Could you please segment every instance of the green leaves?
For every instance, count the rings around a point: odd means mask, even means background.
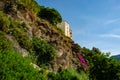
[[[39,13],[40,7],[36,1],[34,0],[17,0],[21,3],[22,3],[29,9],[36,15],[37,15],[38,11]]]
[[[86,74],[82,71],[79,73],[73,69],[72,68],[68,68],[68,69],[60,71],[61,72],[55,73],[51,73],[53,72],[48,73],[48,78],[51,80],[89,80],[89,78],[87,74]]]
[[[7,32],[8,32],[11,22],[7,16],[8,15],[5,15],[1,10],[0,13],[0,30]]]
[[[27,34],[28,33],[24,31],[24,28],[19,28],[17,27],[12,30],[12,34],[16,39],[22,48],[24,48],[28,50],[32,47],[32,42]]]
[[[41,40],[37,38],[33,38],[33,52],[34,50],[36,57],[37,55],[37,63],[40,67],[40,64],[44,64],[48,63],[55,58],[55,53],[56,53],[54,48],[45,41],[43,40]]]
[[[86,48],[83,48],[82,50],[82,54],[83,52],[85,59],[86,57],[88,64],[89,62],[89,74],[91,75],[89,75],[92,80],[120,80],[119,73],[120,75],[120,65],[118,61],[113,59],[109,58],[109,54],[111,53],[106,53],[106,54],[101,52],[98,48],[93,47],[93,48],[94,49],[90,50]]]
[[[0,79],[3,80],[10,80],[8,79],[15,80],[28,80],[26,79],[31,80],[36,80],[40,79],[40,78],[39,74],[40,75],[37,70],[34,69],[30,64],[30,59],[26,58],[23,58],[22,55],[21,55],[13,50],[12,46],[11,45],[8,40],[5,39],[4,35],[0,35]]]
[[[49,21],[51,24],[56,25],[62,21],[62,18],[60,14],[57,10],[53,9],[46,7],[48,8],[42,8],[38,14],[39,17]]]

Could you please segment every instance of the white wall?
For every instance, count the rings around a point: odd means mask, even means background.
[[[58,27],[62,27],[61,28],[64,32],[64,34],[72,39],[70,32],[71,32],[70,29],[69,24],[65,21],[61,22],[63,23],[58,24]]]

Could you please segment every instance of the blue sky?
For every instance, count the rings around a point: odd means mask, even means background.
[[[90,49],[92,49],[92,47],[96,47],[100,49],[103,52],[111,52],[111,56],[112,55],[120,54],[120,0],[36,0],[38,1],[40,5],[45,5],[43,6],[54,8],[58,10],[62,16],[63,20],[66,20],[70,25],[71,30],[72,28],[73,34],[73,39],[76,43],[80,44],[81,47],[86,47]]]

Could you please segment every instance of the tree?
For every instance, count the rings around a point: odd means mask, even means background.
[[[85,58],[86,60],[87,58],[87,62],[89,65],[89,75],[92,80],[120,80],[120,66],[119,61],[117,61],[113,59],[109,58],[109,54],[111,53],[107,53],[105,54],[104,52],[104,54],[97,48],[93,47],[92,50],[90,50],[84,47],[83,49],[82,47],[82,53]]]
[[[38,15],[39,17],[49,21],[51,24],[56,25],[62,21],[62,18],[60,14],[56,9],[52,8],[53,9],[46,7],[48,8],[42,8],[38,13]]]
[[[120,75],[119,77],[120,71],[120,64],[116,61],[110,58],[106,58],[105,55],[101,54],[94,54],[92,62],[93,63],[90,67],[90,77],[95,78],[97,80],[120,80]]]

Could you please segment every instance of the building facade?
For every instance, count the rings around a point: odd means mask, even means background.
[[[66,36],[71,38],[72,40],[72,31],[69,26],[69,24],[65,21],[63,21],[57,25],[58,27],[62,29],[65,35]]]

